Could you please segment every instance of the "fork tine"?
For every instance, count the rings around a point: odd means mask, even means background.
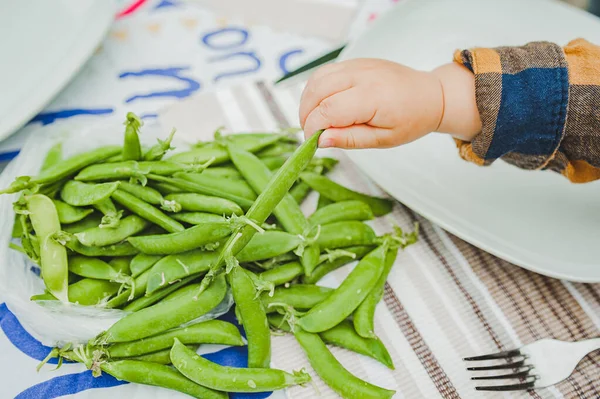
[[[528,376],[531,369],[515,373],[491,376],[485,376],[471,377],[472,380],[489,380],[506,379],[523,378]]]
[[[516,349],[512,350],[500,352],[492,354],[485,355],[479,356],[469,357],[462,359],[465,361],[478,361],[487,360],[500,359],[516,357],[521,355],[520,350]]]
[[[535,388],[535,379],[528,382],[517,384],[497,386],[490,386],[476,387],[475,389],[479,391],[508,391],[527,390]]]
[[[468,371],[488,371],[492,370],[515,369],[519,369],[525,366],[525,359],[524,359],[517,362],[510,363],[491,366],[470,367],[466,367]],[[529,367],[531,366],[526,366]]]

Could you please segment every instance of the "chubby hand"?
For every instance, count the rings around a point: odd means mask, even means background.
[[[320,137],[319,147],[360,148],[387,148],[411,142],[433,131],[445,131],[469,139],[481,129],[475,101],[473,75],[461,66],[452,63],[441,67],[432,72],[418,71],[394,62],[377,59],[355,59],[325,66],[316,71],[309,80],[302,96],[300,108],[300,122],[307,138],[319,129],[327,129]],[[451,99],[454,104],[447,104]]]

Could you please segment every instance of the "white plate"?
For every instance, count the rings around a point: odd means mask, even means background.
[[[600,182],[581,185],[570,184],[565,178],[551,172],[527,172],[498,161],[490,168],[481,168],[461,160],[451,139],[441,135],[431,135],[412,144],[389,150],[365,150],[348,152],[352,159],[373,179],[388,192],[409,207],[467,241],[517,265],[548,276],[583,282],[600,282]],[[421,69],[429,69],[450,61],[454,50],[477,46],[517,45],[536,40],[554,41],[562,45],[575,38],[582,37],[600,44],[600,20],[580,10],[550,0],[470,0],[438,1],[408,0],[398,6],[342,54],[342,58],[375,57],[388,59]]]
[[[109,27],[114,15],[114,2],[109,0],[27,0],[23,1],[0,1],[0,141],[24,125],[60,91],[91,55]]]

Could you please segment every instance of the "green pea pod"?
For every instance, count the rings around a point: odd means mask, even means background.
[[[173,176],[194,183],[198,186],[204,188],[215,188],[226,194],[227,194],[253,201],[257,196],[255,192],[249,184],[243,180],[237,180],[217,178],[213,176],[203,174],[191,173],[178,173]],[[200,194],[213,195],[209,192]],[[228,198],[222,195],[216,195],[225,198]]]
[[[285,254],[295,249],[302,241],[300,237],[289,233],[278,231],[266,231],[263,233],[254,235],[248,245],[238,253],[236,257],[240,263],[244,263],[255,262],[272,258]]]
[[[70,272],[79,276],[86,278],[111,281],[117,282],[121,282],[128,277],[120,273],[109,264],[100,259],[81,256],[72,256],[69,258],[68,267]]]
[[[121,190],[117,190],[112,194],[112,198],[117,202],[135,214],[161,227],[170,233],[180,232],[185,230],[184,226],[171,218],[159,210],[133,195]]]
[[[125,125],[124,142],[122,155],[122,159],[126,161],[128,160],[132,160],[136,161],[142,159],[142,151],[139,136],[139,130],[143,123],[141,119],[131,112],[128,112],[126,118]]]
[[[168,183],[164,183],[152,181],[147,185],[158,190],[162,195],[166,195],[176,193],[189,192],[185,190]],[[165,178],[164,177],[156,175],[158,176],[156,177],[163,178]]]
[[[136,255],[140,252],[128,242],[123,242],[116,244],[100,247],[92,247],[81,244],[75,237],[61,236],[56,240],[63,242],[68,249],[82,255],[89,257],[109,257],[132,256]]]
[[[171,365],[170,352],[171,348],[163,350],[138,356],[130,357],[126,359],[121,359],[117,358],[117,360],[137,360],[145,362],[155,363],[165,365]],[[189,349],[195,351],[198,349],[198,345],[186,345]]]
[[[270,333],[265,310],[262,303],[256,300],[258,293],[251,278],[243,268],[239,267],[235,267],[228,275],[233,297],[236,304],[236,310],[241,317],[241,324],[243,325],[248,343],[248,368],[269,368],[271,360],[271,344]]]
[[[388,251],[385,257],[384,265],[382,273],[379,279],[371,291],[362,303],[358,307],[354,313],[353,321],[356,332],[361,336],[365,338],[377,338],[374,331],[374,319],[376,306],[383,297],[386,280],[396,260],[398,249],[391,247]]]
[[[40,170],[43,171],[47,170],[52,167],[56,165],[62,161],[62,142],[59,142],[52,146],[45,157]]]
[[[312,367],[322,380],[343,398],[348,399],[360,398],[363,399],[386,399],[391,398],[396,392],[378,387],[358,378],[345,369],[333,355],[329,350],[319,335],[307,332],[297,326],[294,330],[294,335],[306,354]]]
[[[193,225],[197,225],[207,223],[222,223],[226,221],[226,218],[217,214],[200,212],[183,212],[170,215],[176,220]]]
[[[151,255],[140,253],[133,258],[130,265],[131,274],[134,278],[138,276],[147,270],[148,270],[163,257],[159,255]]]
[[[319,210],[329,205],[334,203],[334,202],[326,197],[319,195],[318,201],[317,204],[317,210]],[[312,218],[314,215],[314,214],[310,217]],[[370,211],[370,206],[369,209]],[[372,210],[371,213],[372,215]]]
[[[181,392],[195,398],[202,399],[227,399],[228,395],[223,392],[218,392],[194,383],[172,368],[168,366],[149,362],[128,359],[108,362],[104,362],[100,366],[103,371],[120,380],[141,384],[161,387]]]
[[[72,206],[62,201],[58,200],[53,200],[55,206],[58,214],[59,220],[61,224],[69,224],[77,222],[83,219],[92,213],[93,213],[93,209],[88,209],[77,207]]]
[[[261,158],[270,157],[279,157],[293,153],[297,149],[298,145],[297,143],[288,143],[281,141],[279,141],[257,152],[256,155]]]
[[[229,153],[222,147],[205,146],[187,152],[183,152],[170,157],[171,161],[183,163],[202,163],[213,159],[213,165],[220,164],[229,161]],[[244,139],[236,141],[236,145],[250,152],[256,152],[282,139],[280,135],[269,135],[264,137],[245,140]]]
[[[331,272],[356,260],[359,260],[375,248],[372,246],[355,246],[353,247],[348,247],[344,248],[342,253],[333,253],[325,255],[322,263],[319,264],[311,276],[302,276],[302,282],[306,284],[314,284],[321,280],[326,275]]]
[[[326,249],[333,249],[353,246],[374,245],[376,238],[375,233],[371,227],[360,221],[345,221],[332,223],[321,226],[317,241],[321,248]]]
[[[118,227],[111,229],[97,227],[75,234],[80,243],[86,246],[104,246],[118,243],[142,231],[149,226],[150,223],[136,215],[131,215],[121,220],[121,221]]]
[[[80,221],[67,225],[63,225],[62,228],[65,232],[72,234],[78,233],[100,225],[102,218],[99,214],[93,213]]]
[[[203,175],[221,179],[242,179],[241,175],[236,169],[229,166],[222,166],[220,167],[210,167],[202,172]]]
[[[62,302],[68,302],[68,262],[66,249],[51,238],[60,231],[60,223],[57,211],[55,206],[51,199],[41,194],[37,194],[25,197],[27,208],[33,229],[40,241],[39,252],[40,258],[41,274],[47,290],[55,297]]]
[[[350,221],[354,220],[359,221],[370,220],[374,218],[373,213],[369,205],[361,201],[353,200],[348,201],[338,202],[326,206],[316,211],[309,219],[312,226],[321,225],[344,221]],[[320,198],[325,198],[321,196]]]
[[[176,131],[175,129],[172,129],[167,139],[163,140],[157,139],[157,143],[146,152],[143,157],[143,161],[157,161],[161,160],[167,152],[175,149],[171,145],[173,139]]]
[[[318,139],[322,131],[318,131],[310,138],[301,145],[298,149],[277,172],[270,181],[247,212],[246,217],[258,225],[262,225],[289,190],[301,172],[311,160],[317,149],[318,143]],[[247,245],[257,232],[253,226],[249,225],[235,229],[233,233],[221,252],[219,259],[204,278],[202,284],[202,290],[208,286],[215,275],[227,262],[230,267],[235,265],[235,256]]]
[[[289,193],[299,205],[301,205],[312,190],[307,184],[301,181],[299,181],[292,187]]]
[[[88,184],[72,180],[65,184],[61,192],[61,197],[63,201],[72,206],[86,206],[93,205],[109,198],[119,187],[119,183],[117,182],[98,184]]]
[[[118,162],[94,164],[87,167],[80,171],[74,178],[75,180],[85,182],[93,182],[112,181],[133,178],[143,181],[145,181],[145,176],[150,173],[150,168],[143,168],[138,161],[131,160]]]
[[[94,306],[103,304],[105,300],[118,292],[120,284],[109,282],[111,281],[84,278],[68,286],[68,294],[69,302],[78,304],[84,306]],[[51,293],[45,293],[47,294],[36,295],[31,298],[31,300],[39,301],[40,300],[57,300]]]
[[[177,339],[171,350],[171,358],[173,366],[189,379],[203,386],[220,391],[229,392],[269,392],[295,385],[302,385],[310,381],[310,375],[302,370],[297,372],[292,375],[281,370],[272,369],[238,368],[222,366],[205,359],[186,347]]]
[[[277,157],[270,157],[260,158],[260,160],[269,170],[273,171],[277,169],[283,165],[287,159],[287,157],[279,156],[275,156]]]
[[[330,296],[334,290],[330,288],[313,285],[295,284],[288,287],[277,287],[274,291],[273,296],[270,296],[268,292],[261,295],[261,300],[268,313],[271,313],[277,311],[276,307],[270,305],[283,303],[292,307],[295,309],[304,310],[311,309],[318,304],[322,302]]]
[[[227,236],[231,233],[231,224],[227,222],[222,223],[217,223],[198,225],[177,233],[147,236],[129,237],[128,240],[132,245],[143,253],[153,255],[166,255],[185,252],[195,249],[204,245],[213,243]]]
[[[382,245],[364,257],[335,291],[326,299],[314,307],[307,313],[298,320],[298,325],[308,332],[320,332],[333,327],[352,314],[360,304],[367,296],[376,284],[383,271],[385,259],[387,251],[387,245]]]
[[[194,280],[197,279],[197,276],[192,276],[178,281],[171,284],[165,288],[139,298],[131,302],[122,309],[130,312],[135,312],[153,305],[161,300],[166,297],[170,295]]]
[[[131,256],[126,256],[128,257],[116,257],[112,259],[109,261],[109,265],[122,274],[127,275],[131,275],[131,271],[130,266],[132,258]]]
[[[319,333],[320,338],[326,343],[332,344],[372,358],[380,362],[389,368],[394,370],[394,365],[390,355],[385,346],[380,340],[374,339],[364,338],[357,334],[352,324],[349,320],[345,320],[336,326],[328,330]],[[285,332],[291,332],[289,325],[285,320],[283,315],[279,314],[270,314],[268,318],[270,325]]]
[[[194,193],[184,193],[180,194],[171,194],[166,197],[167,201],[172,201],[181,205],[181,209],[185,211],[200,212],[206,212],[221,215],[231,216],[232,215],[242,215],[243,211],[241,207],[234,202],[223,198],[210,196]]]
[[[170,212],[181,212],[181,205],[174,201],[166,200],[159,191],[148,186],[144,186],[123,181],[121,181],[119,189],[120,189],[131,194],[145,202],[152,205],[159,206],[164,210]]]
[[[338,184],[326,177],[313,172],[305,172],[300,175],[302,180],[317,192],[335,202],[351,200],[358,200],[367,203],[371,208],[375,216],[382,216],[392,211],[394,202],[388,199],[375,197],[353,191]]]
[[[201,294],[198,295],[199,284],[189,285],[172,294],[159,303],[131,314],[119,320],[98,338],[98,342],[112,343],[132,341],[155,335],[193,320],[207,313],[221,303],[227,292],[227,285],[223,276],[214,280],[213,284]]]
[[[253,189],[259,194],[266,188],[273,176],[272,172],[252,153],[229,146],[228,148],[230,155],[232,161]],[[310,226],[300,207],[290,195],[286,193],[272,212],[286,231],[290,233],[302,236],[309,232]],[[318,244],[314,243],[302,247],[299,253],[306,275],[310,275],[317,265],[320,251]]]
[[[264,281],[273,283],[275,286],[284,284],[290,282],[299,277],[303,275],[304,270],[302,266],[299,262],[296,261],[277,266],[272,269],[263,272],[259,274],[259,278]]]
[[[118,343],[107,347],[106,351],[111,358],[120,357],[130,357],[155,352],[163,349],[172,347],[175,338],[185,344],[217,344],[233,346],[243,346],[244,342],[237,327],[230,323],[219,320],[209,320],[184,327],[173,329],[161,334],[146,338],[137,341]]]
[[[146,294],[150,295],[162,288],[167,287],[179,279],[191,276],[197,276],[208,271],[210,267],[218,259],[219,255],[217,252],[210,252],[199,250],[194,250],[189,252],[167,256],[158,261],[149,271],[149,275],[146,287]]]

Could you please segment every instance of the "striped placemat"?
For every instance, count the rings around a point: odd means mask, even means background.
[[[541,338],[552,337],[568,341],[600,336],[600,284],[578,284],[552,279],[524,270],[476,248],[439,228],[398,203],[393,213],[371,223],[378,233],[389,231],[394,224],[410,229],[415,222],[421,223],[420,241],[400,254],[386,286],[384,299],[377,309],[376,331],[390,351],[397,369],[390,370],[370,359],[339,348],[332,348],[332,353],[353,373],[375,384],[397,390],[396,398],[521,398],[600,398],[600,353],[591,354],[581,362],[572,377],[555,387],[526,393],[487,394],[476,392],[462,357],[514,348]],[[225,126],[232,131],[269,130],[297,125],[297,110],[301,87],[273,88],[263,82],[256,82],[191,98],[161,112],[159,122],[166,129],[176,125],[180,135],[191,141],[209,137],[217,126]],[[363,192],[379,195],[385,194],[366,178],[356,166],[340,150],[326,150],[341,161],[331,176],[334,180]],[[274,364],[288,370],[307,366],[307,360],[292,336],[275,336],[273,342]],[[333,398],[338,396],[321,381],[316,379],[312,386],[290,389],[288,395],[292,399]],[[334,272],[321,282],[325,285],[336,286],[350,272],[347,267]],[[307,213],[314,210],[316,196],[311,196],[305,205]]]

